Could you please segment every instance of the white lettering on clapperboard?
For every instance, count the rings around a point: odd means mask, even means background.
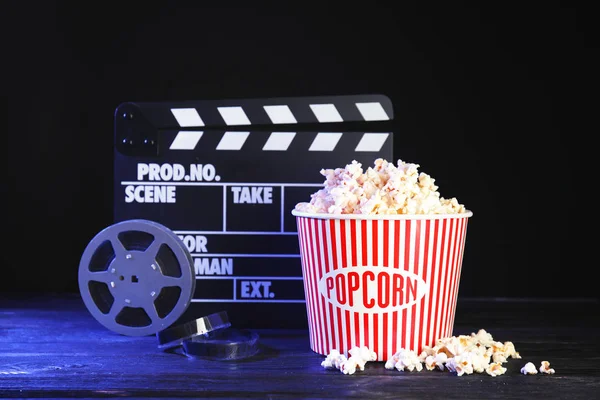
[[[161,164],[153,163],[137,163],[137,179],[140,181],[194,181],[201,182],[220,181],[221,177],[217,175],[215,166],[211,164],[190,164],[187,174],[185,168],[182,164],[174,163],[176,164],[165,163]]]
[[[175,186],[155,186],[143,185],[139,186],[129,185],[125,187],[125,202],[129,203],[133,202],[144,203],[175,203],[176,199]]]
[[[221,177],[217,175],[215,166],[211,164],[190,164],[187,173],[185,168],[182,164],[156,163],[137,163],[137,181],[154,181],[173,182],[184,181],[201,182],[220,181]],[[166,185],[127,185],[125,188],[125,202],[128,203],[136,202],[141,203],[176,203],[176,186]]]
[[[272,195],[273,187],[254,187],[236,186],[232,186],[231,190],[233,194],[233,203],[238,204],[242,203],[255,204],[273,204]]]
[[[194,257],[194,267],[195,275],[233,275],[233,258],[228,258]],[[207,244],[208,240],[206,236],[202,235],[178,235],[190,253],[208,253]]]
[[[241,298],[274,298],[275,294],[270,291],[271,281],[241,281]]]

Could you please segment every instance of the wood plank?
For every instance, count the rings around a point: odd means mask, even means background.
[[[442,371],[403,372],[386,370],[381,362],[368,363],[365,370],[352,375],[345,375],[336,370],[324,370],[320,364],[325,357],[310,351],[307,331],[301,330],[258,330],[262,351],[253,358],[236,361],[214,361],[189,358],[182,354],[158,350],[155,336],[129,337],[116,334],[99,325],[88,312],[77,295],[38,296],[3,298],[0,303],[0,397],[147,397],[246,398],[250,397],[301,398],[345,398],[366,397],[389,398],[468,398],[509,399],[542,397],[597,399],[600,392],[600,349],[597,341],[600,334],[600,321],[597,301],[519,301],[459,300],[454,334],[466,334],[484,328],[500,341],[512,341],[524,359],[508,361],[506,374],[498,377],[476,374],[461,377]],[[518,371],[528,360],[537,365],[547,359],[556,370],[556,375],[524,376]]]

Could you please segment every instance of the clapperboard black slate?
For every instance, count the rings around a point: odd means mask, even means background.
[[[181,237],[192,254],[196,276],[196,289],[192,303],[181,319],[186,320],[222,310],[227,311],[233,326],[244,328],[302,328],[307,326],[307,321],[295,218],[290,214],[297,202],[309,201],[310,195],[322,187],[324,180],[320,169],[342,167],[354,160],[368,167],[379,157],[391,160],[393,107],[385,95],[348,95],[338,96],[144,103],[127,102],[120,105],[115,111],[114,192],[114,222],[137,218],[154,220],[168,227]]]

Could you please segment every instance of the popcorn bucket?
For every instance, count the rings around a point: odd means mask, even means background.
[[[402,348],[421,352],[424,345],[433,346],[437,339],[452,335],[468,219],[472,212],[452,214],[414,215],[311,214],[293,210],[297,225],[311,349],[317,353],[327,356],[333,348],[346,355],[351,348],[366,346],[377,354],[377,361],[386,361]]]

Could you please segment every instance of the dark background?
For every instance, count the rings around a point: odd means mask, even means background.
[[[571,3],[545,2],[529,7],[468,6],[452,1],[452,6],[420,8],[395,7],[382,1],[357,6],[319,4],[315,7],[282,5],[210,8],[171,2],[152,7],[149,2],[91,3],[84,5],[48,2],[3,4],[2,49],[4,115],[3,152],[7,177],[2,182],[4,216],[0,287],[2,291],[77,292],[78,261],[90,238],[112,222],[112,129],[114,109],[123,101],[157,101],[257,97],[382,93],[391,98],[395,111],[395,158],[414,163],[436,180],[443,197],[456,197],[472,211],[459,295],[463,296],[526,297],[587,297],[596,295],[596,283],[588,277],[593,267],[583,240],[576,239],[586,215],[595,210],[592,177],[577,154],[592,143],[582,135],[598,133],[580,124],[587,113],[598,110],[585,100],[586,91],[597,97],[598,46],[590,31],[591,12]]]

